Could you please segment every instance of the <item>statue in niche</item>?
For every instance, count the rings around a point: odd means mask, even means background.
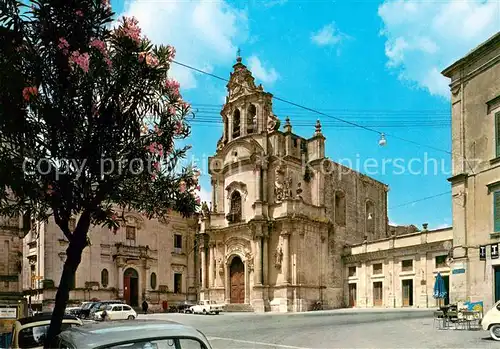
[[[298,182],[297,184],[296,195],[298,198],[302,198],[301,194],[303,191],[303,189],[301,187],[301,182]]]
[[[220,275],[224,274],[224,266],[222,257],[218,257],[216,260],[217,268],[218,271]]]
[[[205,200],[202,204],[201,209],[203,217],[205,217],[205,218],[210,216],[210,211],[206,201]]]
[[[280,270],[282,262],[283,258],[283,253],[281,245],[281,242],[277,247],[277,248],[274,254],[275,263],[275,267]]]
[[[251,252],[247,252],[245,255],[246,263],[247,263],[247,267],[249,271],[253,271],[254,269],[254,261],[253,254]]]
[[[275,176],[274,193],[276,202],[281,202],[284,198],[284,171],[282,167],[278,166],[275,171]]]

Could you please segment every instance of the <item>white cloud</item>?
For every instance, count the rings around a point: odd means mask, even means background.
[[[235,58],[238,44],[245,42],[248,36],[248,19],[245,11],[241,11],[230,6],[224,0],[166,1],[148,1],[134,0],[126,3],[124,12],[119,15],[135,16],[138,20],[143,33],[156,44],[173,45],[177,51],[176,60],[188,65],[213,71],[215,65],[231,66]],[[196,88],[197,84],[196,78],[199,73],[173,63],[170,75],[179,81],[182,89]]]
[[[331,23],[326,25],[317,32],[313,33],[311,36],[311,40],[316,44],[320,46],[324,46],[333,45],[340,43],[343,39],[347,37],[346,35],[340,32],[337,28],[334,23]]]
[[[499,0],[471,1],[445,0],[440,2],[432,2],[416,0],[387,0],[379,7],[378,12],[384,23],[384,28],[381,32],[387,39],[385,46],[385,52],[388,59],[387,66],[397,72],[400,79],[415,82],[421,87],[426,89],[433,95],[449,98],[449,80],[439,73],[448,66],[494,34],[499,31],[499,22],[500,4]]]
[[[279,77],[277,71],[273,68],[265,68],[260,60],[257,56],[253,55],[248,58],[248,68],[252,73],[254,77],[260,80],[264,83],[271,84],[275,82]]]

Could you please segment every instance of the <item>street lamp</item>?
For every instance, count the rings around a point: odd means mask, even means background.
[[[381,146],[385,146],[387,142],[386,138],[385,137],[384,133],[382,133],[380,134],[379,145]]]

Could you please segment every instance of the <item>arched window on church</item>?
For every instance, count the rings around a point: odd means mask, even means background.
[[[247,133],[250,134],[254,133],[256,130],[256,112],[257,114],[256,108],[254,104],[250,104],[247,111]]]
[[[366,233],[369,234],[374,234],[375,230],[375,218],[374,205],[372,201],[368,200],[365,205],[365,217]]]
[[[344,226],[346,223],[346,209],[345,194],[341,191],[336,191],[335,194],[335,223],[339,225]]]
[[[240,112],[237,108],[234,112],[233,117],[233,121],[232,126],[233,124],[232,131],[232,137],[235,138],[240,136]]]
[[[230,203],[230,212],[228,215],[228,221],[232,223],[241,221],[242,215],[242,201],[241,194],[237,190],[232,193]]]
[[[109,278],[109,273],[107,269],[103,269],[101,272],[101,284],[103,288],[106,288],[108,286]]]

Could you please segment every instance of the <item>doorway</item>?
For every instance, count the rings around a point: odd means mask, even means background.
[[[139,295],[138,280],[139,280],[137,271],[132,268],[127,268],[124,273],[124,299],[126,303],[133,307],[139,305]]]
[[[409,307],[413,306],[413,279],[409,279],[407,280],[402,280],[402,301],[403,299],[402,306],[405,307]]]
[[[245,297],[244,269],[244,265],[240,257],[235,256],[232,261],[230,265],[230,302],[234,304],[240,304],[244,303]]]
[[[352,307],[356,307],[357,285],[356,283],[351,283],[353,284],[349,284],[349,306]]]
[[[450,288],[449,275],[445,275],[447,276],[442,276],[444,283],[446,294],[445,298],[444,299],[444,305],[449,305],[449,300]]]
[[[374,282],[373,285],[373,302],[374,306],[382,306],[383,304],[383,283],[381,282]]]
[[[500,300],[500,266],[494,266],[494,303],[495,303]]]

